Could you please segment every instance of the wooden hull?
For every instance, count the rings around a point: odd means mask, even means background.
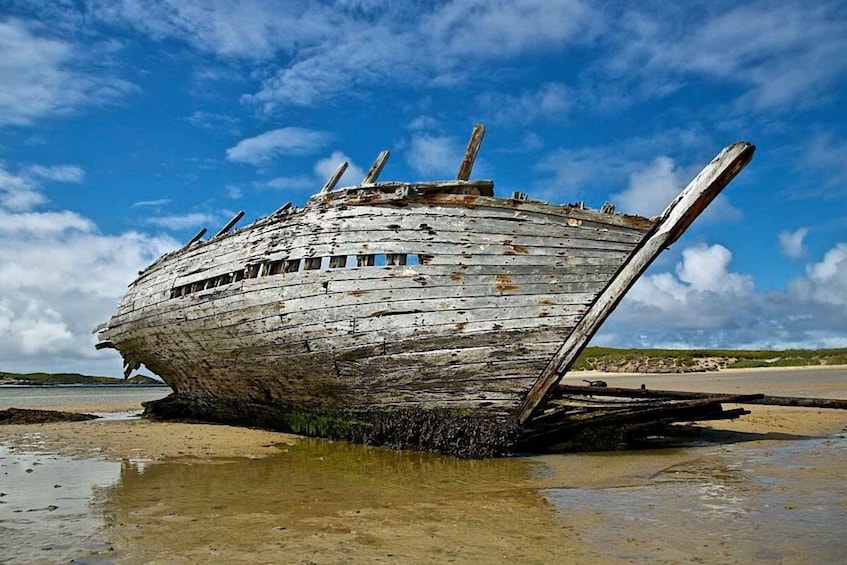
[[[478,197],[448,195],[417,202],[410,199],[351,205],[355,196],[319,202],[274,221],[266,221],[166,259],[132,285],[105,335],[125,357],[149,366],[179,393],[188,396],[239,397],[336,406],[433,402],[496,402],[514,406],[590,303],[607,284],[654,224],[646,220],[554,206]],[[265,274],[172,297],[172,290],[277,261],[302,261],[310,257],[320,257],[321,269]],[[388,254],[405,255],[407,265],[353,266],[355,257],[373,255],[375,264]],[[344,267],[329,268],[329,257],[347,257]]]
[[[375,184],[314,196],[303,210],[288,207],[241,230],[216,236],[162,257],[139,275],[100,334],[101,346],[117,348],[131,369],[143,363],[167,382],[176,392],[158,411],[212,419],[269,425],[319,435],[461,453],[498,454],[518,444],[541,400],[526,407],[542,384],[561,377],[544,377],[577,327],[582,347],[595,330],[578,329],[596,315],[597,304],[657,234],[667,227],[662,216],[654,220],[529,201],[488,197],[491,183],[454,181],[432,185]],[[448,437],[462,449],[444,448]],[[398,441],[415,429],[414,439]]]

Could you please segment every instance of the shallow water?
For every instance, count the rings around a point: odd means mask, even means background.
[[[307,438],[264,459],[193,458],[104,460],[96,446],[82,452],[47,442],[34,425],[0,445],[0,563],[191,563],[211,561],[223,563],[448,563],[841,563],[847,553],[847,430],[826,436],[711,434],[686,447],[585,454],[551,455],[470,462],[426,453],[402,452]],[[46,408],[55,396],[56,406],[97,405],[97,394],[122,394],[131,405],[142,397],[167,395],[168,389],[94,390],[91,397],[77,387],[72,390],[20,390],[13,406]],[[132,422],[108,422],[124,431],[132,434]]]
[[[576,559],[581,562],[742,563],[840,562],[847,551],[847,480],[847,435],[807,440],[707,446],[697,448],[547,456],[468,462],[430,454],[400,452],[321,440],[305,440],[265,459],[175,459],[162,461],[126,460],[118,464],[94,458],[70,458],[41,451],[36,433],[26,443],[0,451],[0,533],[0,554],[3,562],[194,562],[212,559],[222,562],[342,563],[368,561],[423,562],[502,562],[545,563]]]
[[[59,409],[71,408],[75,411],[87,412],[114,411],[115,406],[130,408],[140,412],[142,402],[163,398],[172,392],[170,387],[125,385],[91,386],[82,385],[52,386],[0,386],[0,410],[12,407],[18,408]]]
[[[73,459],[53,453],[40,451],[37,436],[33,436],[31,445],[13,449],[0,444],[0,556],[0,562],[34,563],[39,562],[67,562],[72,558],[81,556],[92,562],[100,555],[110,553],[103,515],[97,508],[103,502],[100,497],[103,488],[114,485],[122,464],[94,459]]]

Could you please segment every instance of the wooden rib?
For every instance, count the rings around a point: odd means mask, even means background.
[[[201,239],[206,233],[207,229],[204,227],[190,240],[182,247],[186,248],[190,246]]]
[[[457,180],[468,181],[480,147],[485,133],[485,126],[481,124],[476,124],[473,129],[466,151],[457,175]]]
[[[591,306],[586,314],[553,357],[521,404],[518,419],[524,425],[536,412],[549,392],[560,380],[600,326],[616,307],[624,295],[649,266],[662,250],[675,241],[691,223],[720,192],[752,159],[755,147],[747,142],[739,142],[726,148],[698,174],[662,214],[659,222],[651,233],[623,266],[618,274]]]
[[[245,211],[240,211],[215,235],[213,239],[218,237],[230,231],[245,214]]]
[[[390,151],[386,150],[381,151],[364,177],[361,184],[372,184],[376,182],[390,156]]]
[[[348,162],[346,160],[337,167],[334,173],[328,178],[325,185],[321,190],[320,194],[327,194],[328,192],[332,192],[332,190],[341,178],[341,177],[347,169]]]
[[[344,161],[336,168],[335,172],[331,175],[322,189],[321,188],[320,194],[326,194],[332,191],[335,187],[346,170],[348,166],[348,162]]]

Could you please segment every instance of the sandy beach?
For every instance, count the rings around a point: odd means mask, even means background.
[[[50,466],[49,460],[73,461],[94,458],[120,466],[117,482],[96,492],[94,506],[104,514],[108,535],[100,546],[86,552],[128,563],[189,563],[211,559],[221,562],[340,563],[367,562],[426,563],[556,562],[621,563],[643,560],[660,563],[792,562],[810,552],[804,540],[758,538],[732,539],[727,520],[711,522],[708,513],[719,507],[730,513],[749,505],[771,508],[769,482],[794,485],[783,493],[783,498],[819,496],[803,490],[808,480],[838,503],[830,511],[834,529],[847,525],[846,499],[841,474],[847,461],[847,411],[751,406],[753,413],[733,422],[714,422],[704,444],[681,448],[590,454],[551,455],[483,461],[463,461],[437,455],[385,450],[259,430],[216,425],[151,422],[137,419],[103,419],[90,422],[0,426],[0,442],[8,451],[0,463],[7,472],[27,454],[44,453],[43,465],[25,478],[33,481]],[[683,390],[847,398],[845,368],[754,370],[688,375],[601,375],[611,385]],[[95,410],[85,404],[49,405],[48,409],[105,413],[139,409],[101,399]],[[699,520],[715,530],[709,535],[688,531],[691,508],[710,509]],[[704,483],[738,491],[731,500],[703,495]],[[846,549],[829,539],[819,543],[817,559]],[[660,533],[645,536],[641,518],[667,523]],[[649,493],[650,503],[633,514],[642,493]],[[786,501],[772,519],[779,521],[789,505]],[[669,503],[661,493],[676,493]],[[0,489],[8,493],[16,486],[2,485]],[[616,497],[598,506],[612,492]]]

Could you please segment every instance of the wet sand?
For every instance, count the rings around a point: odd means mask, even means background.
[[[160,563],[227,562],[338,563],[383,562],[408,563],[632,563],[708,563],[837,562],[847,549],[847,483],[842,476],[847,465],[847,411],[751,406],[752,414],[734,422],[716,422],[695,446],[589,454],[550,455],[482,461],[463,461],[431,454],[401,452],[227,426],[114,420],[0,427],[0,472],[0,502],[0,550],[16,561],[67,562],[68,556],[84,562]],[[645,386],[649,388],[847,398],[847,371],[843,368],[731,372],[679,376],[601,375],[612,386]],[[61,478],[77,474],[97,476],[91,465],[103,465],[114,478],[77,485],[89,498],[77,514],[56,515],[73,504],[58,495],[73,487]],[[53,517],[73,541],[60,546],[47,533],[34,534],[18,521],[32,516]],[[23,510],[5,519],[3,505]]]

